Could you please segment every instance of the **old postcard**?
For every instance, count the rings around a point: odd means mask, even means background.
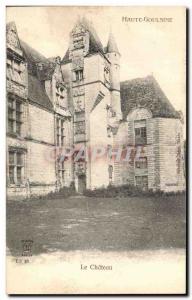
[[[186,294],[186,101],[186,9],[182,7],[67,7],[63,6],[23,7],[7,7],[6,44],[6,96],[7,193],[7,294]]]

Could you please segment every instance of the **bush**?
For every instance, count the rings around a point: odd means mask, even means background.
[[[46,195],[32,196],[31,194],[30,200],[32,199],[36,200],[41,199],[60,199],[67,198],[71,196],[76,194],[74,183],[70,183],[72,184],[68,187],[62,187],[59,191],[55,192],[52,191]]]
[[[47,196],[46,194],[45,198],[49,199],[53,199],[57,198],[55,199],[62,198],[67,198],[71,196],[76,194],[75,188],[73,184],[71,184],[70,187],[62,187],[59,191],[55,192],[50,192]]]
[[[111,185],[105,188],[100,188],[93,190],[85,190],[84,195],[88,197],[97,197],[110,198],[125,197],[129,196],[136,197],[142,197],[146,196],[157,197],[164,197],[162,198],[169,196],[178,196],[185,195],[185,192],[166,192],[159,190],[154,191],[151,189],[144,190],[138,187],[131,185],[129,185],[125,184],[127,185],[117,186],[113,186]]]

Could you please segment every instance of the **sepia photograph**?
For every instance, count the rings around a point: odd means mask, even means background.
[[[187,9],[181,6],[125,6],[6,6],[6,201],[6,292],[10,295],[58,294],[65,295],[185,295],[187,291],[186,214],[187,147],[186,134],[186,70],[187,66],[186,47]]]

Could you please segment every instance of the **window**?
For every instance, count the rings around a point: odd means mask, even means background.
[[[112,127],[111,126],[107,126],[107,137],[112,137]]]
[[[19,135],[21,135],[22,117],[22,105],[20,101],[13,98],[9,98],[8,101],[8,132],[11,133],[15,133]]]
[[[9,180],[10,184],[21,184],[23,181],[24,162],[24,153],[16,150],[10,150],[9,153]]]
[[[112,111],[111,114],[112,117],[116,117],[116,112],[114,111]]]
[[[107,145],[107,151],[108,159],[111,160],[112,158],[112,146],[111,145]]]
[[[135,168],[140,169],[146,169],[147,167],[147,157],[143,157],[139,158],[139,159],[135,161]]]
[[[21,83],[23,84],[24,79],[24,75],[25,67],[23,62],[14,60],[11,58],[7,58],[7,78],[21,84]]]
[[[56,126],[57,136],[56,145],[59,146],[64,146],[64,136],[65,138],[64,133],[64,119],[58,118],[56,120]]]
[[[137,185],[138,187],[143,189],[144,188],[148,188],[148,176],[135,176],[136,187]]]
[[[56,120],[56,124],[57,136],[57,142],[56,143],[58,147],[60,143],[60,125],[59,127],[60,123],[59,125],[60,121],[58,117]]]
[[[146,127],[138,127],[140,128],[135,128],[135,144],[146,144],[147,142],[147,138]]]
[[[75,81],[79,81],[83,80],[83,70],[82,69],[80,70],[75,71]]]
[[[74,50],[75,49],[79,49],[84,47],[84,40],[83,36],[74,36],[73,43]]]
[[[59,178],[61,180],[62,180],[63,183],[64,179],[64,171],[65,173],[64,166],[64,161],[63,161],[59,162],[58,168]]]
[[[108,166],[109,179],[112,179],[113,173],[113,166],[111,165]]]
[[[140,129],[141,133],[141,137],[145,138],[146,136],[146,127],[141,127]]]
[[[105,66],[104,69],[104,75],[105,83],[109,83],[110,79],[109,78],[109,73],[110,75],[109,71],[109,67]]]
[[[74,124],[74,133],[77,134],[84,134],[85,132],[85,121],[80,121],[75,123]]]
[[[79,112],[84,111],[84,97],[82,96],[78,96],[80,97],[75,97],[74,100],[74,106],[75,112]]]
[[[64,146],[64,120],[61,120],[61,146]]]

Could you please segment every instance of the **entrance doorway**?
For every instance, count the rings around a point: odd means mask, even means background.
[[[85,175],[81,175],[79,176],[78,177],[78,191],[79,193],[83,193],[85,191],[86,187],[86,176]]]

